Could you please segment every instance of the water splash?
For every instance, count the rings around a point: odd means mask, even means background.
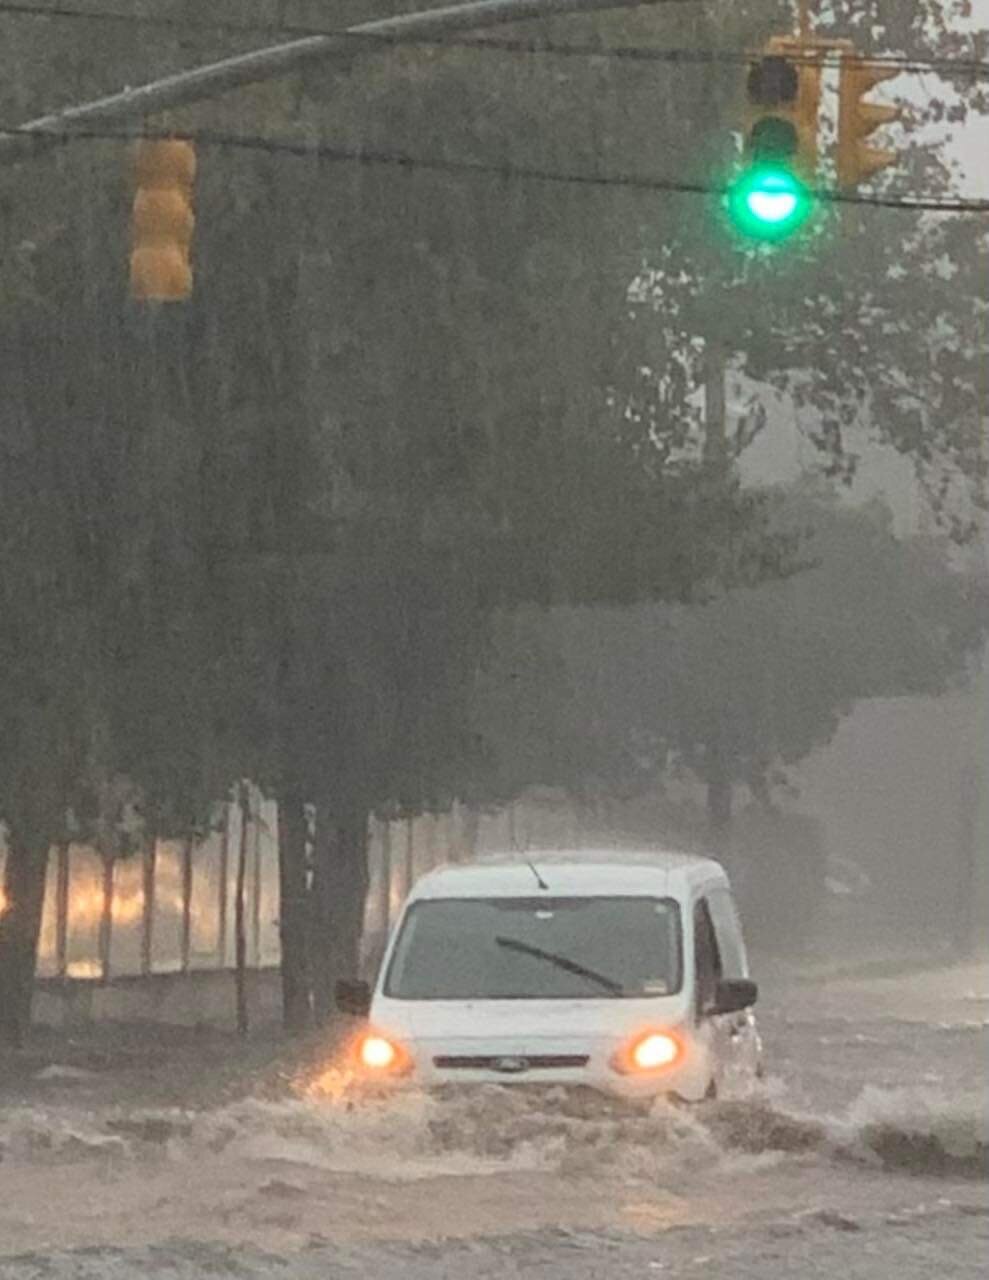
[[[687,1107],[662,1101],[643,1107],[580,1091],[492,1086],[426,1094],[410,1088],[382,1098],[358,1090],[345,1073],[318,1073],[292,1096],[274,1100],[250,1098],[209,1110],[145,1109],[121,1110],[95,1117],[76,1108],[10,1108],[0,1119],[0,1155],[26,1163],[145,1158],[150,1152],[178,1162],[217,1153],[242,1162],[279,1162],[395,1182],[459,1173],[488,1174],[535,1169],[575,1178],[596,1174],[673,1185],[677,1179],[700,1171],[748,1173],[785,1159],[851,1160],[897,1170],[947,1176],[989,1177],[986,1103],[978,1094],[958,1098],[936,1089],[866,1089],[842,1116],[814,1115],[789,1106],[782,1087],[772,1082],[747,1096]]]

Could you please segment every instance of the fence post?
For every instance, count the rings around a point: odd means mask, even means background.
[[[110,979],[110,951],[112,936],[112,928],[114,889],[114,858],[104,853],[102,860],[102,906],[98,941],[100,972],[100,980],[105,983]]]
[[[154,832],[147,837],[142,854],[142,926],[141,949],[141,974],[147,976],[152,972],[153,962],[153,922],[154,914],[157,836]]]
[[[67,842],[62,842],[56,848],[56,894],[55,898],[56,930],[55,952],[56,966],[56,973],[59,978],[65,978],[67,974],[67,939],[69,888],[69,846]]]
[[[222,805],[221,839],[218,878],[218,898],[217,902],[218,918],[217,935],[218,967],[222,969],[226,964],[227,948],[228,886],[229,878],[229,830],[230,808],[229,803],[225,800]]]
[[[380,825],[380,897],[381,923],[383,936],[387,938],[390,924],[391,906],[392,872],[391,843],[391,821],[385,818]]]
[[[263,823],[261,812],[261,793],[255,790],[252,822],[253,848],[253,870],[252,923],[252,943],[255,969],[261,967],[261,920],[262,868],[261,835]]]
[[[472,862],[476,859],[481,817],[480,809],[473,805],[466,805],[464,811],[462,829],[462,856],[465,861]]]
[[[192,851],[193,839],[190,835],[184,840],[182,848],[182,919],[181,942],[181,969],[183,973],[188,972],[190,965],[191,937],[192,864]]]
[[[411,891],[415,878],[415,842],[414,819],[410,816],[406,820],[405,859],[405,884],[406,896]]]
[[[240,815],[240,823],[235,896],[235,961],[236,1019],[238,1034],[245,1035],[248,1030],[248,1014],[246,992],[246,973],[245,892],[248,849],[249,801],[246,783],[241,782],[238,791],[238,800]]]

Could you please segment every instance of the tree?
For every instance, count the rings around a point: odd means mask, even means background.
[[[853,478],[862,441],[879,442],[910,460],[935,512],[954,538],[971,539],[986,505],[986,464],[982,448],[985,406],[979,379],[987,354],[984,301],[980,284],[989,262],[989,239],[970,217],[942,217],[847,204],[823,209],[814,232],[774,249],[746,247],[719,226],[714,205],[704,217],[666,228],[645,251],[646,265],[631,291],[637,314],[621,389],[646,434],[679,421],[673,441],[689,453],[703,434],[699,401],[713,350],[718,350],[749,401],[729,442],[732,455],[744,450],[765,423],[767,407],[777,394],[794,407],[794,422],[819,450],[821,471],[844,482]],[[967,34],[957,22],[967,5],[945,6],[922,0],[896,4],[841,2],[830,6],[827,35],[852,37],[858,52],[949,59],[984,55],[989,33]],[[957,189],[958,176],[934,127],[989,111],[983,80],[942,71],[943,96],[897,99],[905,118],[896,140],[898,163],[878,181],[883,193],[945,196]],[[761,30],[770,31],[779,5],[737,4],[723,35],[711,30],[710,43],[737,47],[740,27],[751,45]],[[741,73],[733,78],[731,94],[697,105],[691,121],[710,120],[712,131],[740,117]],[[720,161],[726,172],[733,158],[730,143]]]
[[[462,173],[202,147],[193,303],[153,319],[126,302],[127,181],[121,144],[88,141],[2,176],[9,209],[1,251],[4,363],[21,377],[5,408],[4,537],[20,558],[3,624],[12,660],[0,696],[12,710],[0,807],[31,853],[8,860],[8,873],[27,876],[0,926],[0,971],[17,972],[0,1024],[23,1026],[45,851],[94,769],[133,776],[164,821],[189,825],[237,778],[255,777],[279,798],[282,817],[282,935],[288,1020],[305,1020],[314,979],[307,969],[306,806],[316,804],[316,872],[323,1007],[331,968],[330,929],[353,951],[367,814],[434,807],[476,786],[479,770],[468,705],[495,608],[690,599],[783,571],[793,541],[767,536],[768,503],[691,455],[693,367],[673,352],[666,365],[681,370],[669,395],[656,350],[658,297],[666,326],[695,343],[734,296],[736,275],[705,248],[692,196],[643,209],[641,194]],[[721,138],[733,91],[704,74],[606,59],[554,79],[542,58],[472,50],[377,54],[322,95],[304,78],[235,95],[174,123],[298,135],[354,151],[430,148],[423,160],[662,170],[668,163],[708,179],[717,147],[697,148],[681,120]],[[155,72],[203,55],[207,33],[164,38],[149,52],[140,27],[118,26],[112,39],[94,28],[22,28],[5,56],[35,74],[0,77],[3,109],[12,119]],[[907,420],[892,404],[889,431],[920,462],[972,469],[968,336],[915,387],[949,416]],[[714,16],[698,12],[546,26],[613,42],[712,42]],[[740,349],[762,379],[805,380],[806,359],[765,323]],[[964,305],[930,278],[922,295],[886,281],[883,305],[943,301],[958,333],[966,335]],[[917,0],[885,18],[890,46],[915,50],[927,4]],[[630,334],[628,282],[645,279],[668,244],[677,264],[642,302]],[[813,393],[825,411],[848,380],[854,331]],[[792,273],[792,314],[823,291],[811,265]],[[749,40],[752,9],[737,6],[724,39]],[[683,280],[706,305],[672,315]],[[835,463],[845,446],[826,421],[820,439]],[[908,336],[890,370],[914,369]],[[646,359],[629,341],[639,331],[653,350]],[[852,329],[871,316],[862,294]]]

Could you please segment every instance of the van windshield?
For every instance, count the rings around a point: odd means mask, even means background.
[[[681,946],[679,909],[673,900],[641,897],[514,898],[510,899],[442,899],[417,901],[406,915],[386,977],[385,994],[398,999],[523,999],[655,997],[676,993],[681,986]]]

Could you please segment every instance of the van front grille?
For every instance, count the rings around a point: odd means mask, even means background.
[[[447,1070],[488,1070],[504,1074],[522,1074],[530,1070],[577,1069],[586,1067],[590,1056],[586,1054],[552,1054],[506,1055],[440,1055],[433,1058],[435,1068]]]

